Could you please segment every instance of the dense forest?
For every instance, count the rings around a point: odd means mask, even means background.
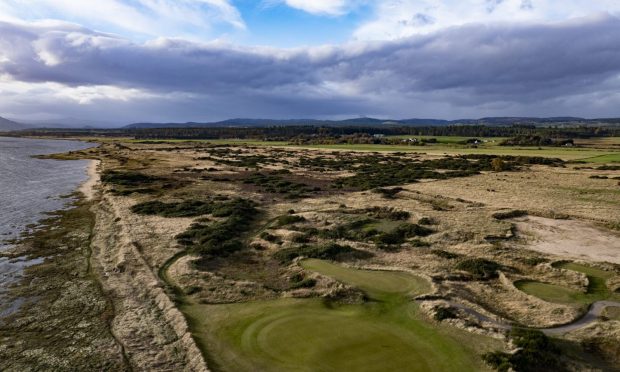
[[[585,126],[567,127],[539,127],[526,125],[500,126],[469,125],[413,127],[409,126],[312,126],[308,125],[300,126],[285,126],[253,127],[219,127],[185,128],[104,129],[65,130],[59,129],[36,129],[10,133],[10,135],[30,136],[79,137],[127,137],[143,140],[168,139],[230,139],[234,138],[273,141],[286,141],[303,142],[311,138],[338,138],[344,136],[404,135],[411,136],[452,136],[475,137],[508,137],[531,138],[535,137],[560,139],[620,136],[620,126],[600,127]]]

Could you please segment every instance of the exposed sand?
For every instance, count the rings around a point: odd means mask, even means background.
[[[99,173],[98,173],[97,169],[100,163],[100,160],[90,160],[90,163],[87,169],[88,180],[81,184],[78,190],[85,196],[86,200],[90,201],[94,198],[95,194],[95,186],[99,183],[100,177]]]
[[[525,218],[519,219],[516,225],[519,231],[526,234],[531,241],[527,245],[528,249],[564,257],[620,264],[620,238],[612,232],[598,228],[590,223],[578,220],[559,220],[532,216]]]

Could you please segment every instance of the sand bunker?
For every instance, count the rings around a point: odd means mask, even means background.
[[[526,248],[545,253],[557,255],[562,257],[620,264],[620,240],[617,235],[610,231],[606,231],[586,222],[578,220],[559,220],[532,216],[516,221],[517,227],[522,236],[526,235],[529,241]]]

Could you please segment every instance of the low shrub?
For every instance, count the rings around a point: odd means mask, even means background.
[[[499,220],[503,220],[508,219],[520,217],[528,215],[528,212],[524,210],[512,210],[510,211],[502,211],[492,214],[492,217]]]
[[[436,225],[439,223],[433,218],[427,217],[423,217],[418,220],[418,224],[422,225],[426,225],[428,226],[432,225]]]
[[[186,231],[176,236],[179,243],[186,246],[194,252],[204,255],[225,256],[240,250],[244,247],[243,243],[240,239],[240,235],[248,231],[258,212],[253,202],[245,199],[236,199],[227,203],[226,214],[227,220],[206,225],[199,223],[194,224]]]
[[[431,253],[439,257],[447,259],[455,259],[461,257],[461,255],[443,250],[437,249],[433,249],[435,250],[431,250],[430,254]]]
[[[537,330],[533,330],[518,328],[514,328],[511,332],[510,336],[514,345],[519,348],[514,354],[497,351],[485,354],[483,358],[487,363],[498,371],[505,372],[510,370],[524,372],[568,371],[561,359],[561,352],[558,346],[554,344],[552,340],[541,332]]]
[[[442,321],[446,319],[454,319],[458,318],[458,314],[457,314],[456,310],[450,307],[449,307],[438,306],[434,307],[434,319],[438,321]]]
[[[151,176],[136,172],[105,171],[101,174],[101,182],[106,183],[122,186],[127,186],[132,187],[150,184],[159,181],[164,180],[159,177]]]
[[[213,213],[214,205],[212,202],[198,201],[187,201],[176,203],[165,203],[158,201],[150,201],[134,205],[131,209],[133,213],[145,215],[157,215],[165,217],[194,217]]]
[[[267,232],[262,232],[259,237],[264,240],[273,243],[280,243],[281,241],[280,237],[277,236],[269,233]]]
[[[377,188],[373,190],[371,190],[375,193],[381,194],[384,198],[389,199],[394,199],[398,193],[399,193],[404,190],[402,187],[397,187],[393,188],[389,188],[391,189],[385,188]]]
[[[435,232],[434,231],[426,227],[415,224],[404,223],[400,225],[392,231],[380,233],[373,238],[375,242],[380,245],[397,245],[402,244],[410,238],[418,236],[427,236]]]
[[[363,211],[369,216],[380,219],[387,219],[395,221],[406,220],[410,218],[410,213],[406,211],[399,210],[389,207],[373,207],[371,208],[367,208]]]
[[[315,286],[317,283],[316,279],[310,278],[305,278],[300,281],[296,282],[295,282],[291,285],[291,289],[307,288],[311,288]]]
[[[286,248],[274,253],[272,256],[282,262],[287,262],[299,257],[313,258],[331,260],[338,260],[346,257],[357,258],[367,258],[372,256],[370,253],[355,249],[347,245],[341,245],[334,243],[328,243],[328,244],[317,246],[310,246],[304,245],[296,247]]]
[[[497,263],[493,261],[488,260],[479,258],[474,258],[472,259],[467,259],[460,262],[455,266],[456,269],[468,272],[477,280],[486,280],[494,278],[498,276],[497,270],[499,270],[501,266]]]
[[[306,219],[302,216],[288,214],[290,215],[284,215],[277,218],[276,225],[279,227],[293,224],[306,221]]]

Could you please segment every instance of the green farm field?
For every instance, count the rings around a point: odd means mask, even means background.
[[[503,138],[497,137],[479,138],[485,142],[474,148],[459,143],[466,140],[470,137],[450,136],[393,136],[387,138],[437,138],[437,143],[424,146],[390,145],[357,144],[305,145],[292,145],[285,141],[270,141],[235,139],[223,139],[193,140],[177,139],[155,140],[139,140],[124,138],[97,139],[93,138],[79,138],[83,140],[96,140],[102,142],[109,142],[118,141],[130,143],[209,143],[219,145],[232,145],[265,146],[349,151],[378,152],[414,152],[438,155],[478,154],[501,155],[528,156],[556,157],[565,160],[579,161],[595,163],[611,163],[620,162],[620,149],[610,148],[608,146],[620,144],[620,138],[606,138],[599,140],[587,142],[587,147],[568,148],[560,147],[536,147],[498,146]]]
[[[491,339],[431,324],[420,316],[417,306],[411,299],[411,295],[423,293],[431,288],[424,279],[402,272],[358,270],[319,260],[305,260],[302,265],[308,270],[314,271],[362,289],[372,300],[361,304],[344,304],[317,299],[286,299],[222,305],[186,305],[181,308],[190,321],[193,333],[204,350],[209,350],[210,366],[226,371],[348,371],[476,371],[488,369],[480,360],[479,353],[492,348],[496,342]],[[470,345],[476,345],[476,350],[470,349]]]

